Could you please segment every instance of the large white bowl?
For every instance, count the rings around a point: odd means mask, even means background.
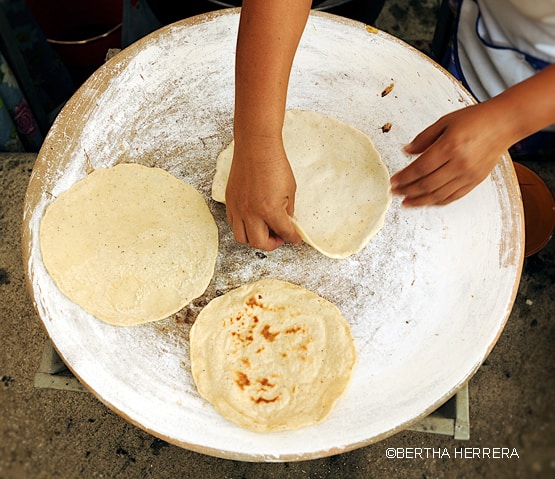
[[[124,50],[101,67],[74,95],[57,118],[39,154],[28,189],[24,211],[23,252],[30,291],[40,317],[56,349],[80,381],[106,405],[136,425],[176,445],[215,456],[250,461],[304,460],[347,451],[386,438],[424,417],[453,395],[476,371],[498,339],[513,304],[523,262],[523,216],[518,186],[510,158],[506,154],[489,177],[465,198],[444,207],[406,209],[394,198],[383,228],[362,252],[342,261],[329,259],[305,245],[262,254],[235,242],[225,219],[225,208],[209,199],[217,153],[232,139],[235,43],[239,17],[237,10],[227,10],[169,25]],[[122,161],[160,166],[195,186],[206,198],[220,228],[220,249],[214,278],[205,295],[175,316],[159,322],[131,328],[118,328],[102,323],[68,300],[57,288],[42,264],[39,241],[40,222],[48,203],[94,168],[108,167]],[[273,277],[297,283],[336,303],[350,323],[359,357],[351,382],[330,416],[321,424],[289,432],[261,434],[248,431],[224,420],[196,391],[190,372],[188,330],[198,311],[216,294],[263,277]],[[474,102],[468,93],[436,64],[400,40],[359,23],[322,13],[311,15],[299,48],[291,77],[288,107],[327,113],[360,129],[372,138],[391,174],[411,162],[401,147],[441,115]],[[380,94],[391,83],[394,89],[385,97]],[[380,128],[391,122],[389,133]]]

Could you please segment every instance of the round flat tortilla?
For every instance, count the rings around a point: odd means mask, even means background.
[[[264,279],[240,287],[212,300],[200,313],[190,331],[190,344],[192,373],[199,393],[216,408],[223,417],[245,428],[256,431],[271,431],[295,429],[320,422],[328,415],[348,384],[357,357],[349,326],[335,305],[312,292],[294,284],[274,279]]]
[[[98,318],[110,324],[127,326],[162,319],[178,311],[205,291],[213,275],[218,247],[218,234],[217,227],[204,199],[196,189],[161,169],[132,164],[121,164],[111,168],[95,170],[57,198],[46,210],[40,226],[40,245],[44,265],[60,290],[73,301]]]
[[[353,127],[334,118],[311,111],[290,110],[286,112],[283,130],[284,147],[297,183],[294,224],[303,240],[325,255],[334,258],[344,258],[360,251],[383,226],[386,213],[391,203],[390,175],[369,137]],[[225,192],[233,155],[234,141],[218,155],[211,196],[217,201],[225,203]]]

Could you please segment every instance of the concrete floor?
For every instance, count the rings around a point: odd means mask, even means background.
[[[34,377],[39,367],[46,336],[28,295],[21,260],[20,234],[22,205],[35,154],[1,154],[0,160],[0,399],[0,479],[37,478],[219,478],[247,479],[270,478],[419,478],[555,478],[555,415],[552,403],[555,386],[555,356],[552,352],[555,342],[555,241],[551,241],[540,253],[526,260],[515,304],[504,331],[491,354],[469,383],[470,403],[470,440],[462,441],[440,435],[409,431],[400,433],[383,441],[345,454],[304,462],[268,464],[244,463],[205,456],[167,444],[125,421],[88,393],[34,388]],[[388,1],[376,25],[425,51],[429,48],[438,1]],[[455,458],[455,448],[480,452],[485,448],[508,448],[518,454],[509,459]],[[555,192],[555,162],[528,163]],[[411,448],[430,448],[429,457],[389,459],[387,448],[399,448],[411,455]],[[434,457],[431,450],[447,450],[451,456]]]

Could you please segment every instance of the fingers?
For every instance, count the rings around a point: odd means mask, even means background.
[[[409,206],[445,205],[465,195],[486,178],[498,159],[493,145],[482,137],[483,132],[480,126],[463,115],[474,112],[468,109],[442,118],[415,137],[411,143],[405,147],[406,153],[421,155],[405,168],[391,177],[392,193],[405,196],[402,205]]]
[[[234,220],[229,208],[226,209],[228,222],[232,228],[235,240],[242,244],[248,244],[248,239],[246,231],[245,226],[242,220],[238,219]]]
[[[443,180],[441,184],[444,184],[447,179],[444,170],[442,173],[441,169],[445,164],[441,158],[428,160],[428,156],[423,154],[408,166],[391,177],[392,193],[408,196],[416,196],[419,194],[427,193],[437,189],[438,181]]]
[[[392,189],[393,193],[407,195],[407,189],[411,184],[413,192],[419,186],[423,185],[414,184],[421,179],[429,176],[444,165],[448,157],[440,151],[436,144],[436,142],[444,130],[439,123],[435,123],[415,137],[412,142],[405,147],[405,151],[410,154],[424,153],[407,167],[392,176],[391,181]],[[432,148],[435,144],[435,149],[429,154],[425,153],[428,148]]]
[[[261,220],[253,222],[247,226],[243,226],[246,232],[246,240],[243,244],[248,244],[254,248],[267,251],[271,251],[283,245],[285,241],[283,238],[273,233],[271,229]],[[240,242],[238,238],[235,239]]]
[[[279,214],[275,214],[266,220],[261,217],[255,216],[244,219],[238,217],[234,220],[233,216],[228,208],[228,220],[233,230],[234,236],[237,242],[244,244],[248,244],[254,248],[267,251],[271,251],[280,247],[286,242],[293,244],[299,244],[303,241],[295,228],[288,213]]]
[[[430,148],[403,170],[392,177],[392,193],[404,196],[402,204],[408,207],[439,205],[445,205],[462,197],[468,193],[486,178],[493,166],[489,166],[489,162],[478,163],[444,153],[439,154]]]
[[[453,180],[439,188],[431,191],[425,192],[416,185],[415,188],[417,192],[413,195],[407,194],[403,200],[402,204],[407,207],[430,206],[434,205],[439,206],[445,205],[460,198],[470,191],[474,186],[466,185],[461,187],[457,181]]]
[[[392,177],[391,180],[393,193],[404,196],[403,206],[420,206],[441,204],[463,186],[460,182],[459,172],[453,163],[443,159],[441,156],[439,158],[433,157],[424,153],[406,168]]]
[[[300,244],[302,240],[292,225],[290,218],[287,217],[287,225],[272,228],[265,222],[259,219],[251,221],[246,224],[242,220],[237,221],[232,224],[235,240],[243,244],[248,244],[254,248],[267,251],[271,251],[280,247],[286,242],[293,244]]]
[[[440,205],[445,205],[467,194],[487,176],[489,170],[475,170],[467,166],[465,162],[457,158],[452,158],[446,153],[438,154],[430,149],[425,152],[403,171],[399,172],[400,181],[396,176],[392,177],[392,190],[395,194],[404,195],[402,205],[409,207]]]

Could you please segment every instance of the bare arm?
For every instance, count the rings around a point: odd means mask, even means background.
[[[420,155],[413,163],[392,177],[392,192],[405,196],[403,204],[407,206],[440,205],[449,203],[465,195],[486,178],[499,160],[502,153],[515,143],[555,122],[555,65],[551,65],[532,77],[512,87],[495,97],[482,103],[453,112],[441,118],[417,136],[406,148],[407,152]]]
[[[235,150],[226,193],[227,215],[237,241],[250,244],[254,247],[269,250],[277,248],[286,240],[296,244],[301,241],[289,218],[293,214],[296,183],[283,147],[282,132],[289,78],[294,56],[308,17],[311,0],[244,0],[242,9],[237,46],[234,132]]]

